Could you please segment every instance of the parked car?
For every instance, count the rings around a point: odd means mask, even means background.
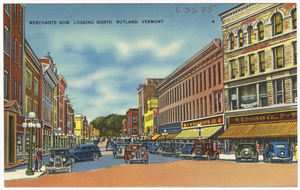
[[[270,163],[275,160],[280,161],[287,161],[288,163],[292,163],[293,155],[289,148],[289,144],[286,142],[270,142],[268,145],[267,151],[263,153],[263,158],[265,162],[269,162]]]
[[[162,144],[163,143],[156,143],[156,144],[149,148],[149,152],[152,153],[157,153],[158,150]]]
[[[187,157],[191,157],[191,152],[193,148],[193,143],[186,143],[182,149],[181,154],[180,152],[179,156],[184,158]]]
[[[240,162],[242,160],[251,160],[256,163],[257,161],[258,163],[258,153],[256,149],[256,144],[254,143],[238,143],[235,152],[236,161],[237,163]]]
[[[148,141],[145,141],[140,144],[143,146],[146,150],[149,143]]]
[[[112,141],[107,141],[106,146],[106,151],[112,151],[114,147],[114,142]]]
[[[101,142],[105,142],[106,138],[104,137],[102,137],[101,140]]]
[[[162,154],[165,155],[173,155],[175,150],[175,143],[173,142],[163,142],[162,148],[163,146]]]
[[[51,172],[67,172],[71,173],[72,171],[72,158],[70,158],[69,153],[69,149],[67,148],[55,148],[51,150],[51,156],[50,161],[46,161],[45,164],[45,170],[48,174]]]
[[[148,163],[148,155],[143,147],[139,144],[126,144],[125,146],[125,150],[124,157],[125,163],[129,163],[130,164],[134,162]]]
[[[154,141],[150,141],[147,147],[145,148],[148,150],[155,145],[155,142]]]
[[[124,156],[124,150],[126,143],[124,142],[119,142],[115,143],[113,151],[113,154],[114,158],[123,158]]]
[[[98,145],[100,141],[100,138],[96,138],[91,141],[96,145]]]
[[[73,160],[73,162],[80,161],[89,160],[93,160],[97,161],[102,155],[98,146],[94,144],[80,144],[82,145],[78,145],[73,149],[69,150],[70,156]]]
[[[186,143],[181,142],[177,142],[176,144],[175,142],[175,148],[174,153],[175,157],[179,157],[179,155],[180,155],[185,144]]]
[[[211,158],[218,159],[219,159],[219,152],[215,151],[213,148],[213,143],[208,141],[197,141],[199,142],[194,142],[192,151],[191,152],[191,157],[194,159],[207,158],[205,159],[210,160]]]

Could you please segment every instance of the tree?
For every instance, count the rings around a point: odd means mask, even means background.
[[[121,129],[122,131],[122,121],[127,117],[124,115],[111,114],[107,116],[100,116],[93,120],[91,123],[93,126],[95,128],[100,130],[100,136],[111,137],[118,137],[120,134]]]

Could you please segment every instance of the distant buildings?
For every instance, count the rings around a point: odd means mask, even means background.
[[[125,135],[128,137],[132,137],[136,139],[138,136],[138,125],[139,121],[138,110],[139,109],[131,108],[126,112],[126,128]]]
[[[157,98],[149,98],[147,101],[147,105],[148,109],[146,113],[144,115],[145,124],[144,133],[149,135],[150,134],[154,134],[155,128],[156,127],[157,129],[157,126],[155,126],[155,121],[154,123],[155,116],[154,118],[154,113],[158,108],[158,102]]]
[[[87,132],[87,129],[86,129],[88,125],[88,120],[87,122],[86,116],[85,116],[82,114],[75,114],[74,119],[75,124],[74,133],[76,134],[75,138],[76,136],[76,144],[85,144],[87,135],[86,136]]]

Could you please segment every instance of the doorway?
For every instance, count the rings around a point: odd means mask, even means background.
[[[13,116],[9,116],[9,164],[14,164],[15,152],[15,145],[16,147],[15,142],[15,118]]]

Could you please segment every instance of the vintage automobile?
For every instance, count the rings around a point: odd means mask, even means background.
[[[193,143],[185,143],[183,148],[182,149],[181,154],[180,152],[179,156],[184,158],[187,157],[191,157],[191,152],[193,148]]]
[[[191,157],[194,159],[207,158],[205,159],[210,160],[212,158],[217,159],[215,160],[219,159],[219,152],[215,151],[213,148],[213,143],[208,141],[197,141],[199,142],[194,142],[192,151],[191,152]]]
[[[98,146],[94,144],[80,144],[82,145],[78,145],[69,151],[70,156],[73,160],[73,162],[88,160],[93,160],[97,161],[102,155]]]
[[[147,149],[149,142],[147,141],[145,141],[141,143],[142,146],[146,149]]]
[[[113,153],[114,158],[123,158],[124,156],[124,150],[126,143],[124,142],[116,142],[114,146]]]
[[[45,170],[48,174],[54,172],[67,172],[71,173],[72,171],[72,158],[69,157],[69,149],[67,148],[55,148],[51,150],[51,156],[50,161],[46,161],[45,164]]]
[[[148,150],[155,145],[155,142],[154,141],[150,141],[147,147],[145,148]]]
[[[162,143],[156,143],[156,144],[149,148],[149,152],[152,153],[158,153],[159,148],[162,146]]]
[[[236,161],[237,163],[241,161],[242,160],[251,160],[256,163],[257,161],[258,163],[258,152],[256,150],[256,144],[254,143],[238,143],[235,151],[235,155]]]
[[[126,144],[125,149],[124,157],[125,163],[131,164],[131,163],[135,162],[148,163],[148,155],[143,147],[139,144]]]
[[[162,147],[163,149],[161,154],[164,155],[173,155],[175,150],[175,143],[173,142],[163,142],[162,145],[163,143]]]
[[[112,141],[107,141],[106,146],[106,151],[112,151],[114,148],[114,142]]]
[[[186,143],[181,142],[177,142],[176,144],[175,142],[175,146],[174,155],[175,157],[179,157],[179,155],[180,155],[185,144]]]
[[[270,142],[268,145],[267,151],[263,153],[263,160],[270,163],[275,160],[279,162],[280,161],[287,161],[288,163],[292,163],[293,155],[289,148],[289,144],[286,142]]]

